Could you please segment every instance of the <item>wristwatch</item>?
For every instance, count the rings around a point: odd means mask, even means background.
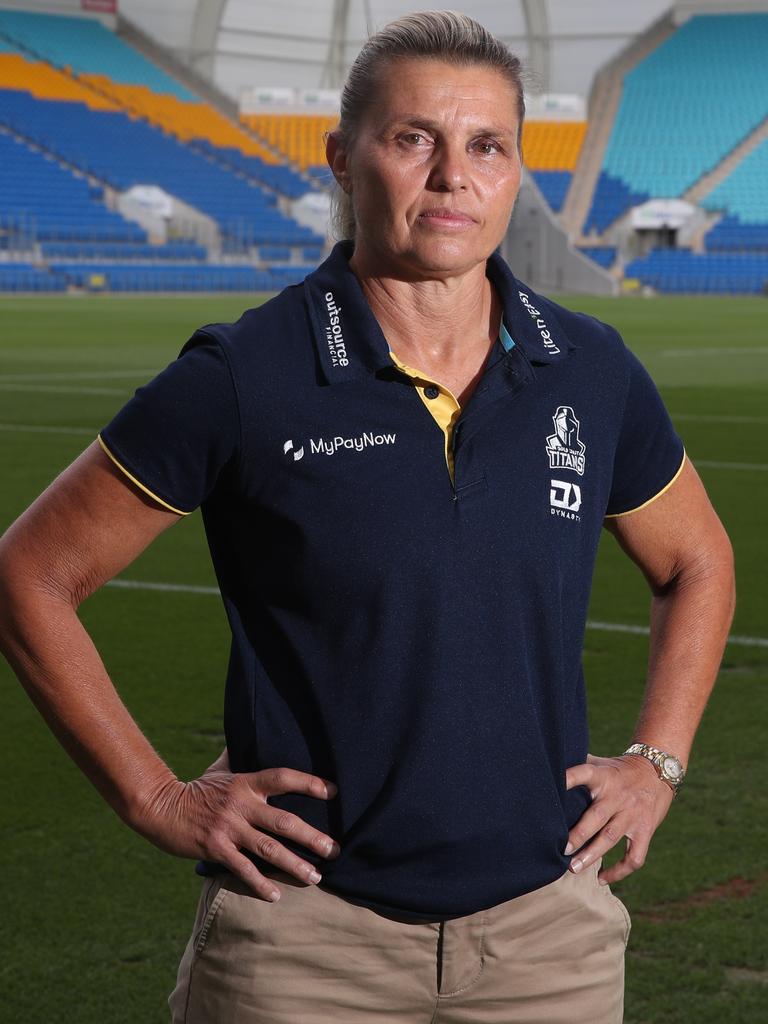
[[[676,795],[682,784],[686,771],[681,762],[677,757],[647,744],[634,743],[622,753],[643,756],[653,764],[656,769],[660,779],[668,784]]]

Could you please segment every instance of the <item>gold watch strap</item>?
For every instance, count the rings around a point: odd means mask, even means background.
[[[657,771],[659,778],[669,786],[676,795],[680,788],[685,775],[685,770],[676,756],[648,744],[640,743],[634,743],[622,753],[626,755],[636,755],[643,756],[653,764]],[[672,778],[663,772],[663,763],[670,758],[674,758],[681,766],[682,771],[678,779]]]

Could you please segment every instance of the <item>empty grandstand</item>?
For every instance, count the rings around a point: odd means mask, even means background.
[[[264,289],[301,278],[331,244],[326,215],[331,178],[324,159],[325,135],[337,123],[339,87],[349,58],[369,28],[400,14],[408,5],[319,4],[303,9],[301,28],[288,1],[277,31],[265,32],[255,11],[225,2],[209,7],[207,21],[193,17],[198,0],[180,0],[176,17],[124,0],[119,15],[102,12],[113,5],[38,0],[0,5],[0,288],[121,290]],[[547,250],[559,249],[557,279],[568,285],[567,257],[587,258],[600,280],[658,291],[762,292],[768,251],[768,64],[768,3],[717,4],[708,0],[649,4],[642,14],[598,2],[610,31],[592,35],[563,0],[535,5],[513,4],[503,13],[479,2],[471,12],[528,59],[532,83],[523,138],[524,163],[546,204]],[[668,222],[661,208],[667,200],[688,200],[688,215]]]

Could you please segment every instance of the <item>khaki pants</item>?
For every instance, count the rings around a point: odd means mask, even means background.
[[[204,880],[193,931],[180,965],[176,987],[169,998],[173,1024],[471,1024],[621,1024],[623,1011],[624,954],[631,924],[626,910],[608,887],[597,883],[597,864],[576,875],[569,872],[547,886],[484,911],[442,922],[413,923],[380,914],[313,885],[306,885],[276,869],[270,872],[281,890],[281,899],[274,905],[250,895],[239,879],[227,873]]]

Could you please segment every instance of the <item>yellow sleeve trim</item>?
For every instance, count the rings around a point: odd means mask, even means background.
[[[119,462],[106,445],[99,433],[97,439],[101,447],[114,464],[135,484],[143,491],[166,508],[180,515],[188,515],[192,513],[185,512],[174,507],[159,497],[135,477]]]
[[[681,463],[677,471],[668,483],[656,494],[639,506],[621,513],[611,514],[606,514],[604,518],[619,518],[631,514],[649,506],[666,493],[679,477],[682,471],[686,461],[686,453],[684,449]]]

